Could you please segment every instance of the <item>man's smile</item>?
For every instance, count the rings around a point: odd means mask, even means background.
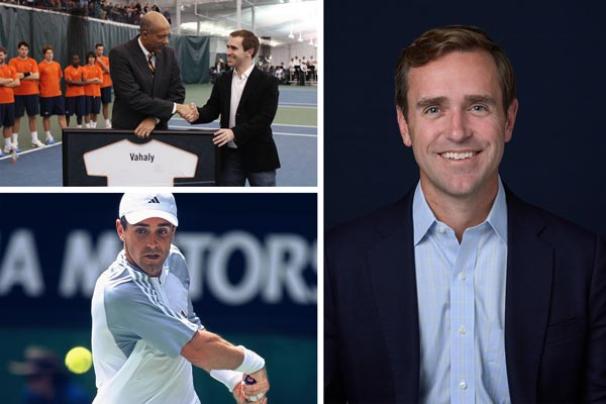
[[[441,157],[447,160],[456,161],[467,160],[471,159],[476,156],[481,152],[478,151],[445,151],[447,152],[438,153]]]

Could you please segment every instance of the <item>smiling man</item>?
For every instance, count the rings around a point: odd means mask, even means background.
[[[574,402],[606,399],[606,248],[602,239],[519,199],[505,188],[497,172],[507,143],[511,140],[518,107],[513,69],[505,53],[483,32],[475,27],[451,26],[427,31],[403,51],[396,69],[396,113],[404,146],[411,147],[420,172],[419,184],[399,202],[329,233],[326,244],[325,289],[325,403],[445,403]]]
[[[217,335],[206,330],[194,311],[188,293],[190,279],[184,256],[172,243],[178,223],[176,203],[172,194],[160,194],[126,193],[121,199],[116,227],[117,233],[125,246],[116,259],[97,281],[92,301],[92,339],[93,359],[98,389],[94,404],[137,403],[159,404],[172,403],[194,404],[201,403],[193,387],[192,364],[209,372],[211,376],[223,383],[232,392],[237,403],[244,403],[249,398],[255,398],[259,404],[267,403],[264,395],[269,389],[264,359],[242,346],[236,347]],[[249,375],[256,383],[243,384],[243,380]]]
[[[279,94],[277,79],[255,67],[254,59],[259,49],[259,40],[251,31],[239,30],[231,33],[227,43],[227,63],[232,69],[217,78],[210,97],[206,104],[197,110],[198,115],[192,124],[212,122],[220,116],[220,128],[214,135],[214,143],[220,148],[221,158],[221,166],[219,170],[219,186],[245,186],[247,179],[250,186],[276,186],[276,170],[281,166],[272,132],[271,125],[277,111]]]

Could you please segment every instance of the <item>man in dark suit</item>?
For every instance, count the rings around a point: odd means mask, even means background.
[[[398,203],[331,231],[327,236],[324,293],[325,323],[325,403],[493,403],[606,401],[606,244],[602,238],[520,200],[504,187],[497,172],[506,144],[511,138],[518,107],[513,71],[507,56],[485,33],[474,27],[452,26],[428,30],[402,52],[395,75],[398,125],[405,145],[412,148],[420,173],[420,183]]]
[[[276,170],[280,165],[277,149],[273,139],[271,125],[277,110],[279,93],[277,80],[255,67],[253,62],[259,48],[259,40],[252,32],[245,30],[231,32],[227,45],[227,65],[232,68],[217,78],[210,97],[206,104],[197,110],[199,115],[193,123],[209,123],[221,115],[220,128],[215,134],[214,143],[220,147],[221,161],[219,184],[226,186],[244,186],[247,179],[251,186],[276,186]]]
[[[154,129],[167,129],[167,122],[175,112],[190,119],[193,112],[191,106],[183,105],[185,90],[181,81],[180,71],[174,51],[168,47],[170,32],[170,25],[164,16],[157,12],[148,12],[140,21],[140,35],[134,39],[111,50],[109,56],[110,64],[112,68],[110,73],[114,88],[115,96],[112,113],[112,128],[117,129],[134,129],[137,136],[147,138]]]

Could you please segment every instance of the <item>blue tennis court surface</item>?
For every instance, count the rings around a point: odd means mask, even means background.
[[[17,161],[13,163],[11,157],[4,157],[0,158],[0,185],[5,186],[62,186],[62,174],[61,145],[58,143],[41,149],[36,149],[26,152],[20,154]]]
[[[282,166],[277,175],[277,186],[315,186],[317,182],[317,127],[282,125],[273,125],[274,137],[277,145]],[[40,149],[36,149],[20,154],[18,159],[14,164],[9,156],[0,158],[0,186],[62,186],[62,156],[60,143]],[[174,119],[168,124],[173,129],[184,129],[193,127],[185,121]],[[216,123],[205,125],[195,125],[201,127],[218,127]]]
[[[317,91],[310,91],[304,88],[292,88],[281,86],[280,89],[280,106],[310,107],[317,107]]]

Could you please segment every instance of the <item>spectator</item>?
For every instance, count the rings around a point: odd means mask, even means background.
[[[67,372],[55,353],[45,349],[37,347],[28,347],[25,351],[25,362],[9,362],[9,372],[15,375],[24,376],[26,384],[23,394],[22,402],[26,404],[83,404],[90,403],[90,399],[81,387],[75,384],[70,380]]]
[[[71,14],[85,16],[135,25],[139,24],[141,16],[150,11],[154,11],[161,12],[171,24],[170,14],[167,10],[163,11],[155,4],[151,6],[147,4],[143,8],[140,3],[133,3],[129,5],[123,5],[113,4],[109,1],[103,0],[0,0],[0,2],[16,4],[20,4],[28,7],[50,9]]]

